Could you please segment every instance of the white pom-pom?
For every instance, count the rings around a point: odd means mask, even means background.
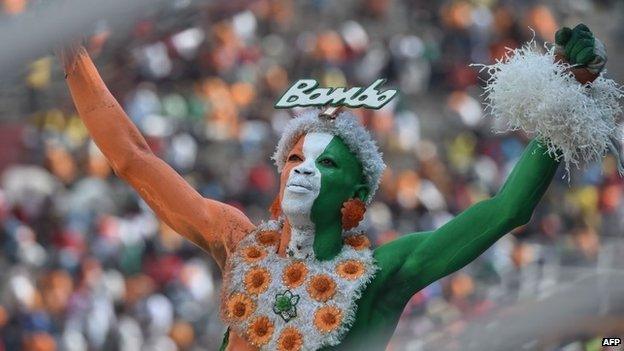
[[[622,133],[616,122],[616,118],[622,111],[618,101],[622,96],[621,87],[612,80],[600,76],[592,84],[580,85],[569,71],[570,65],[554,61],[554,48],[541,53],[533,41],[518,49],[509,50],[505,58],[491,65],[481,65],[490,75],[485,90],[487,107],[493,116],[506,122],[509,130],[521,129],[536,136],[547,148],[549,154],[564,161],[568,174],[571,164],[576,166],[601,159],[607,151],[612,149],[612,140],[622,140]]]

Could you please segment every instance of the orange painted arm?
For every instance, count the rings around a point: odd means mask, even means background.
[[[194,189],[174,170],[151,151],[144,138],[105,85],[91,59],[83,47],[61,52],[60,57],[67,73],[67,83],[77,110],[93,139],[105,156],[116,174],[131,185],[162,220],[178,233],[212,254],[219,264],[223,264],[228,253],[239,240],[254,227],[248,218],[234,207],[212,200],[204,198]]]

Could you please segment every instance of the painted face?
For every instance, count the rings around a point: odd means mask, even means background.
[[[284,168],[281,175],[281,186],[280,193],[282,210],[294,227],[311,227],[339,222],[341,218],[340,208],[345,201],[356,196],[364,199],[368,191],[365,184],[360,163],[340,138],[326,133],[309,133],[300,138],[289,154]]]

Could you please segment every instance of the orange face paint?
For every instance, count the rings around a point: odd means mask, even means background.
[[[281,202],[284,192],[291,170],[302,162],[293,160],[286,163],[280,175],[280,188],[276,199],[277,205],[281,206]],[[284,227],[284,229],[281,235],[281,239],[278,251],[280,255],[284,256],[288,245],[290,241],[291,230],[290,225],[286,220]],[[302,161],[304,157],[303,152],[303,146],[305,137],[303,134],[298,140],[288,155],[287,159],[296,154]]]
[[[294,155],[298,156],[301,159],[298,161],[293,160],[291,161],[287,161],[280,175],[280,187],[278,197],[280,204],[283,197],[285,187],[289,177],[291,170],[302,162],[304,158],[303,148],[305,137],[303,134],[298,140],[288,155],[287,159],[289,159]]]

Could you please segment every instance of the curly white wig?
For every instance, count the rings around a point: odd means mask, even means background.
[[[370,204],[379,185],[382,172],[386,167],[382,158],[382,154],[379,150],[377,145],[367,130],[357,121],[357,117],[346,111],[341,112],[334,120],[319,118],[320,110],[314,109],[303,112],[288,122],[280,139],[273,157],[279,172],[283,170],[288,154],[299,138],[303,135],[314,132],[325,133],[340,137],[350,150],[358,159],[362,166],[365,179],[370,191],[365,204]]]

